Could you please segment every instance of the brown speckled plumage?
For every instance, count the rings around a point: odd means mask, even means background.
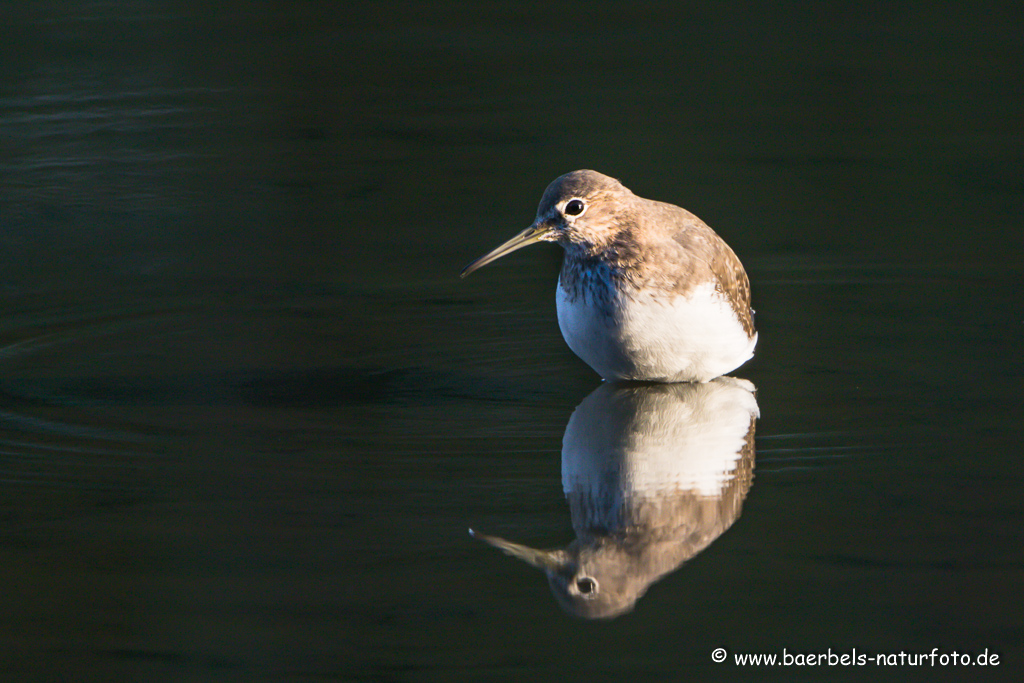
[[[561,285],[573,299],[593,293],[599,279],[606,276],[623,295],[634,296],[642,290],[685,296],[701,284],[711,281],[729,302],[750,338],[754,335],[749,280],[737,256],[715,232],[695,215],[675,205],[637,197],[617,180],[585,169],[562,176],[551,184],[541,199],[537,217],[553,221],[559,217],[559,204],[572,197],[584,198],[589,205],[586,232],[565,228],[559,241],[566,250],[561,272]],[[597,297],[609,297],[611,289],[605,288],[605,294]]]

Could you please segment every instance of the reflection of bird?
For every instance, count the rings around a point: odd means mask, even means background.
[[[544,571],[559,603],[570,613],[589,618],[608,618],[630,611],[650,585],[707,547],[737,519],[752,480],[754,457],[754,425],[759,413],[751,382],[725,377],[703,384],[603,384],[578,406],[567,426],[563,441],[562,478],[577,538],[564,549],[540,550],[470,531],[476,537]]]
[[[585,169],[558,177],[544,192],[533,225],[463,269],[463,276],[510,252],[538,241],[558,242],[566,251],[556,292],[559,326],[570,348],[604,378],[661,382],[706,381],[735,369],[751,357],[757,339],[750,306],[750,285],[742,264],[727,244],[699,218],[678,206],[637,197],[616,179]]]

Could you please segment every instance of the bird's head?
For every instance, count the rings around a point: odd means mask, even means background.
[[[611,244],[622,230],[633,193],[615,179],[591,170],[578,170],[559,177],[550,184],[541,198],[535,220],[530,226],[503,244],[466,266],[461,274],[461,278],[499,258],[528,245],[541,241],[556,242],[568,249],[579,248],[585,251],[597,250]]]

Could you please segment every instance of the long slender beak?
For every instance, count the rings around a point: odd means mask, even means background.
[[[570,561],[563,550],[540,550],[514,543],[498,537],[486,535],[470,529],[470,535],[500,550],[506,554],[523,561],[536,568],[549,572],[555,573],[564,569]]]
[[[460,273],[460,277],[464,278],[471,273],[489,263],[518,249],[543,240],[551,231],[549,227],[541,223],[535,223],[495,249],[467,265]]]

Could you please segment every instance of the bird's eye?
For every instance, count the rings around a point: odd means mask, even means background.
[[[576,580],[576,586],[580,594],[589,596],[595,593],[597,589],[597,585],[596,581],[588,577],[584,577]]]
[[[583,201],[579,199],[572,199],[564,206],[564,214],[571,216],[577,216],[583,213],[586,207]]]

